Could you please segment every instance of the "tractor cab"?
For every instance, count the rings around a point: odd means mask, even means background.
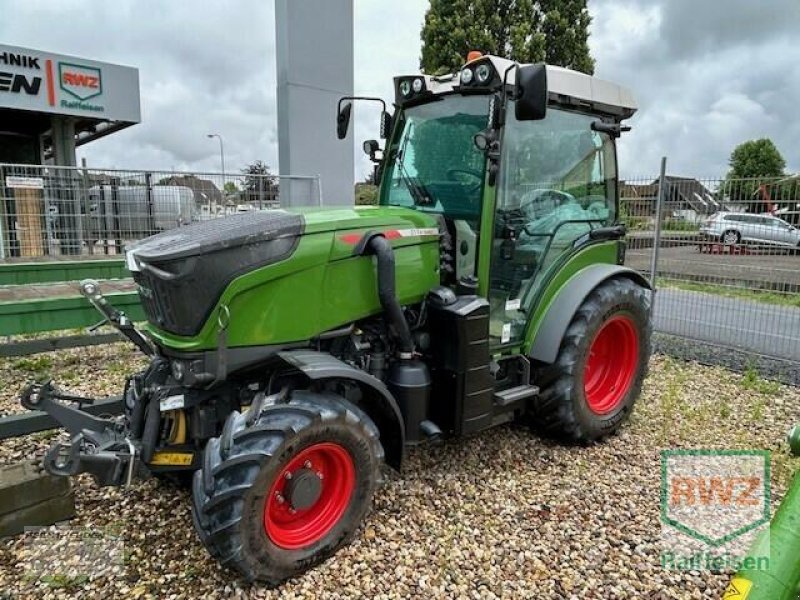
[[[478,292],[489,299],[491,307],[490,341],[493,348],[520,346],[525,340],[532,310],[562,261],[596,239],[619,239],[624,231],[617,224],[618,190],[615,139],[626,128],[620,122],[634,114],[636,106],[629,90],[581,73],[546,65],[523,65],[493,56],[472,55],[459,72],[443,76],[417,75],[396,77],[393,126],[380,159],[376,140],[365,142],[365,148],[376,163],[376,174],[380,184],[379,201],[382,206],[400,206],[441,217],[452,240],[453,266],[449,284],[476,281]]]

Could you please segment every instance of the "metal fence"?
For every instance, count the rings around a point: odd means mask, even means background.
[[[654,328],[657,332],[667,337],[666,346],[692,358],[738,368],[756,367],[762,374],[800,384],[800,177],[747,180],[699,179],[666,175],[662,177],[628,179],[621,184],[621,216],[628,226],[627,264],[647,274],[655,284]],[[695,341],[690,352],[686,340]]]
[[[628,227],[626,264],[645,273],[655,284],[654,324],[660,350],[740,369],[755,363],[761,374],[800,384],[800,177],[751,180],[704,179],[668,176],[627,179],[620,184],[620,218]],[[119,254],[125,243],[160,231],[237,212],[278,207],[287,196],[307,198],[306,205],[320,204],[320,183],[317,177],[109,170],[0,164],[0,262]]]
[[[239,212],[279,207],[290,189],[293,198],[302,197],[305,204],[320,205],[320,182],[318,177],[287,176],[266,174],[235,174],[116,170],[83,168],[0,164],[0,260],[119,254],[125,243],[175,227]]]

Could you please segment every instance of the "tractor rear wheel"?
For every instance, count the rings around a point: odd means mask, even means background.
[[[534,407],[534,422],[549,434],[576,442],[587,443],[614,433],[627,418],[639,394],[647,369],[650,351],[650,292],[628,278],[614,278],[602,284],[589,294],[574,316],[563,338],[556,363],[539,368],[534,379],[543,389]]]
[[[249,581],[262,581],[274,585],[319,563],[352,538],[369,508],[383,460],[383,451],[376,426],[361,409],[336,394],[294,391],[289,402],[265,406],[258,415],[235,412],[229,416],[221,436],[210,440],[205,451],[203,467],[194,475],[192,513],[195,529],[210,553],[224,565],[237,570]]]

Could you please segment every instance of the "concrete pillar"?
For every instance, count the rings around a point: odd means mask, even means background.
[[[76,166],[75,137],[75,127],[74,120],[69,117],[54,116],[51,121],[52,125],[53,160],[55,165],[64,166]]]
[[[49,185],[57,187],[53,198],[45,197],[45,205],[48,211],[47,219],[49,244],[54,244],[57,238],[61,254],[76,255],[81,253],[83,233],[82,228],[80,187],[76,172],[70,170],[65,171],[56,171],[54,179]],[[75,123],[72,117],[53,116],[51,120],[52,126],[53,165],[76,167]],[[49,213],[51,204],[57,208],[57,217],[52,224]],[[54,225],[57,232],[50,231]]]
[[[353,0],[276,0],[275,20],[276,25],[277,96],[280,174],[285,175],[320,175],[322,205],[354,205],[353,125],[345,141],[336,138],[336,107],[339,97],[353,94]],[[295,206],[316,204],[308,181],[291,182],[280,180],[281,204]]]

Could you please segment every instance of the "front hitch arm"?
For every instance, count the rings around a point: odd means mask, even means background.
[[[49,381],[43,384],[30,384],[23,392],[19,401],[26,409],[43,411],[52,417],[71,434],[69,443],[59,442],[54,443],[44,457],[43,464],[46,471],[54,475],[69,476],[85,472],[91,474],[101,486],[129,484],[133,478],[138,448],[126,437],[123,426],[117,420],[99,418],[63,402],[77,402],[79,407],[85,403],[92,403],[90,399],[65,394],[56,389]]]
[[[80,282],[81,292],[94,307],[103,315],[104,319],[97,326],[107,323],[113,326],[139,348],[148,357],[153,357],[157,354],[144,334],[137,329],[123,312],[113,307],[103,295],[98,282],[91,279],[87,279]]]

